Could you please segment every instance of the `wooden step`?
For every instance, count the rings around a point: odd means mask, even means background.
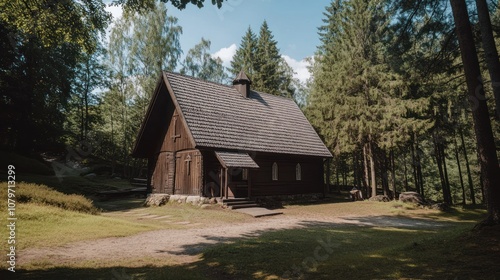
[[[259,207],[259,205],[254,203],[248,203],[246,204],[242,204],[229,206],[229,208],[235,210],[233,209],[238,209],[254,207]]]
[[[236,205],[247,204],[255,204],[255,201],[249,200],[244,200],[240,201],[235,201],[225,202],[224,204],[228,206]]]
[[[223,198],[222,201],[223,203],[237,201],[244,201],[249,199],[247,198]]]

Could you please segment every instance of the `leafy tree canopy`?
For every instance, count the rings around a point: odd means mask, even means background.
[[[150,10],[155,7],[155,0],[116,0],[112,2],[115,5],[122,5],[126,11],[136,11],[140,12]],[[159,1],[165,3],[169,2],[175,7],[181,10],[185,8],[190,3],[200,8],[204,7],[205,0],[161,0]],[[223,0],[211,0],[212,5],[217,5],[218,8],[222,7]]]
[[[87,0],[83,1],[63,0],[56,1],[48,0],[14,1],[2,0],[0,3],[0,19],[6,23],[14,27],[20,32],[26,34],[31,37],[35,37],[39,38],[44,47],[57,46],[66,43],[72,43],[82,46],[86,51],[91,52],[95,49],[99,37],[97,32],[104,32],[112,16],[104,10],[105,4],[100,0]]]

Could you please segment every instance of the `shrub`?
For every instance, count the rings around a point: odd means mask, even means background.
[[[83,196],[74,194],[68,195],[54,190],[44,185],[43,185],[22,182],[16,183],[15,192],[16,203],[33,203],[43,205],[49,205],[61,208],[62,209],[86,213],[92,214],[96,214],[99,212],[97,208],[95,208],[91,201]],[[7,183],[2,181],[0,191],[2,199],[0,201],[6,201],[7,193]]]

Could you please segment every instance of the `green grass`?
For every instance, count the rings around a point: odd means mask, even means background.
[[[14,190],[15,200],[18,203],[29,203],[45,205],[57,207],[62,209],[93,214],[98,214],[98,209],[94,207],[91,200],[88,199],[81,195],[72,194],[71,196],[57,191],[44,185],[21,182],[15,184]],[[0,197],[6,198],[7,194],[8,186],[7,182],[0,182]],[[6,210],[6,199],[0,201],[0,207]]]
[[[16,209],[17,217],[17,227],[18,249],[41,247],[60,246],[73,242],[90,240],[107,237],[127,236],[150,230],[159,229],[160,227],[152,225],[143,225],[127,221],[99,215],[93,215],[66,210],[63,210],[58,207],[29,203],[27,204],[19,204]],[[6,229],[2,228],[0,232],[4,236],[8,236]]]
[[[176,258],[150,258],[76,262],[62,266],[43,258],[19,269],[18,275],[25,279],[162,279],[453,279],[493,279],[500,276],[500,260],[499,229],[486,230],[478,233],[469,231],[486,214],[483,208],[453,208],[447,212],[420,208],[413,205],[396,202],[344,202],[335,200],[321,203],[287,205],[283,210],[286,215],[302,218],[298,228],[273,231],[259,232],[257,237],[228,239],[223,243],[208,247],[201,254],[190,256],[188,260]],[[208,225],[222,226],[237,222],[254,221],[252,217],[216,207],[205,209],[185,204],[170,203],[161,207],[141,207],[143,199],[129,199],[102,201],[96,204],[105,211],[99,215],[91,215],[92,211],[72,211],[80,208],[78,201],[91,202],[82,197],[62,194],[43,186],[19,183],[19,196],[25,196],[16,207],[17,220],[17,250],[40,247],[55,247],[78,241],[91,241],[99,238],[127,236],[154,229],[179,229],[202,228]],[[416,227],[384,227],[340,224],[333,222],[318,222],[313,219],[327,216],[341,217],[360,222],[403,218],[417,221],[423,221],[431,225]],[[160,223],[152,219],[138,220],[137,211],[142,214],[168,215],[171,223]],[[1,227],[0,236],[8,236],[7,227]],[[0,277],[4,280],[5,262],[1,266]],[[5,195],[6,184],[2,182],[1,196]],[[189,221],[187,225],[175,224],[181,221]],[[432,222],[439,222],[443,226],[432,226]],[[0,207],[5,208],[5,202],[0,202]]]
[[[321,203],[297,205],[289,205],[285,207],[285,213],[294,215],[298,215],[307,217],[322,216],[362,216],[385,215],[393,216],[398,215],[408,216],[431,215],[439,215],[439,210],[426,209],[410,204],[397,201],[386,202],[362,201],[351,202],[350,200],[340,200],[337,198],[331,198]]]
[[[267,233],[257,238],[231,244],[222,245],[209,249],[203,256],[205,262],[216,264],[213,268],[225,271],[237,279],[277,279],[286,278],[313,279],[392,279],[425,277],[426,272],[435,278],[437,270],[426,271],[430,261],[437,261],[441,263],[447,260],[447,255],[436,255],[432,253],[443,250],[439,245],[447,238],[456,238],[464,229],[463,227],[443,229],[406,229],[348,226],[330,227],[326,225],[322,227],[313,227],[306,229],[294,229]],[[320,244],[330,244],[324,247]]]
[[[258,237],[232,240],[229,244],[223,244],[210,247],[198,256],[198,260],[187,264],[182,264],[176,259],[156,259],[152,258],[136,259],[99,263],[90,261],[63,267],[51,267],[44,269],[34,269],[21,271],[25,279],[66,279],[69,275],[76,279],[319,279],[494,279],[500,275],[498,247],[498,229],[486,235],[470,232],[472,222],[447,221],[444,227],[418,228],[405,229],[388,227],[375,227],[327,224],[310,224],[307,228],[272,231],[264,233]],[[486,249],[482,246],[484,242],[497,245],[492,249]]]
[[[99,191],[115,190],[129,188],[133,187],[128,180],[121,179],[117,179],[101,176],[90,178],[79,176],[69,176],[63,177],[49,176],[26,173],[21,173],[17,172],[16,177],[17,181],[22,181],[26,182],[46,185],[58,191],[68,194],[81,194],[89,197]]]

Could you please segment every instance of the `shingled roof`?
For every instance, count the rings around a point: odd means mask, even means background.
[[[228,86],[170,72],[163,72],[163,80],[185,120],[197,148],[206,148],[245,151],[252,151],[324,157],[333,157],[294,101],[288,98],[276,96],[251,90],[247,98],[241,95],[234,86]]]

